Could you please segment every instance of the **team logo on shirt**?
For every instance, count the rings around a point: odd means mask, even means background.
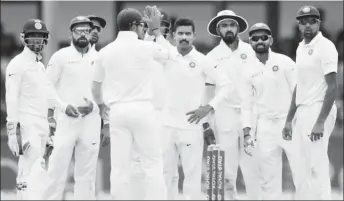
[[[247,56],[244,52],[242,55],[241,53],[241,58],[245,60],[247,57]]]
[[[189,65],[192,69],[193,68],[197,65],[193,62],[190,62]]]
[[[280,68],[276,65],[274,65],[272,69],[274,72],[278,71],[279,69]]]
[[[313,53],[313,49],[310,49],[308,52],[309,55],[312,55]]]

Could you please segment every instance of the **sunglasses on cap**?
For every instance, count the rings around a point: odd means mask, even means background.
[[[251,40],[255,42],[259,41],[260,38],[262,41],[266,41],[271,37],[267,35],[263,35],[261,36],[251,36]]]
[[[298,20],[298,23],[302,25],[306,25],[307,23],[311,25],[313,25],[317,23],[318,21],[319,23],[319,19],[312,17],[314,18],[302,18]]]
[[[79,35],[83,34],[81,33],[90,34],[91,33],[91,29],[89,28],[75,28],[72,30],[75,34]]]

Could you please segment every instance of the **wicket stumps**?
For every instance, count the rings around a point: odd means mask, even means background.
[[[206,163],[206,182],[207,196],[207,200],[224,200],[224,178],[225,174],[224,169],[225,162],[224,158],[224,154],[225,154],[223,150],[221,150],[219,145],[209,145],[207,150]]]

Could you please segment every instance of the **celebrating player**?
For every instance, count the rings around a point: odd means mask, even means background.
[[[302,191],[297,195],[296,199],[318,199],[331,200],[331,186],[329,166],[329,160],[327,152],[329,139],[335,124],[337,110],[334,103],[336,95],[337,85],[337,77],[338,53],[334,45],[329,39],[325,38],[319,30],[320,24],[320,13],[315,7],[306,5],[300,8],[296,17],[299,27],[304,39],[300,42],[296,52],[296,68],[297,80],[288,114],[283,131],[284,138],[288,141],[292,139],[300,157],[298,170],[303,182],[302,187]],[[292,128],[292,122],[295,116],[296,122],[294,128]]]
[[[260,175],[262,188],[262,200],[276,200],[281,199],[282,191],[282,151],[284,150],[289,160],[292,172],[295,172],[298,167],[295,166],[298,154],[293,147],[292,141],[284,141],[280,133],[283,127],[288,111],[289,103],[291,100],[293,90],[295,86],[295,62],[288,57],[284,55],[273,52],[270,48],[273,43],[272,32],[266,24],[258,23],[252,26],[249,31],[250,43],[253,49],[256,53],[256,59],[252,59],[248,68],[243,71],[243,83],[242,88],[243,92],[242,115],[242,125],[244,130],[245,144],[251,143],[253,133],[255,133],[257,140],[257,152],[259,160]],[[256,126],[251,125],[253,116],[257,116],[257,121]],[[296,191],[299,191],[299,184],[295,182]],[[300,179],[294,175],[294,181]],[[256,130],[251,130],[251,127],[256,127]]]
[[[164,74],[166,82],[165,103],[162,112],[162,120],[163,128],[161,132],[163,142],[164,172],[166,185],[169,193],[172,191],[171,181],[177,167],[178,158],[180,156],[185,177],[183,185],[183,194],[186,199],[197,199],[201,191],[201,176],[203,147],[202,126],[202,119],[213,110],[217,111],[217,106],[225,97],[230,89],[228,78],[216,68],[214,64],[201,53],[196,50],[192,45],[195,38],[195,26],[193,20],[186,18],[180,18],[175,23],[173,31],[174,38],[177,44],[176,48],[170,45],[170,57],[165,64]],[[201,106],[205,85],[206,78],[214,81],[219,87],[219,93],[206,106]],[[145,13],[156,12],[157,8],[148,6]]]
[[[45,74],[45,68],[41,61],[41,53],[48,42],[49,32],[44,22],[38,19],[30,19],[25,23],[21,35],[21,39],[25,49],[18,55],[12,59],[7,68],[6,73],[6,93],[7,115],[8,145],[14,156],[19,157],[17,181],[17,200],[42,199],[41,188],[42,190],[45,180],[46,173],[43,169],[45,163],[43,157],[49,133],[49,127],[46,115],[48,107],[48,100],[52,101],[53,105],[58,107],[68,115],[74,115],[77,109],[70,105],[67,106],[61,101],[48,81]]]
[[[162,110],[164,103],[164,95],[166,90],[164,80],[165,77],[163,73],[163,67],[161,63],[153,61],[152,66],[156,66],[155,72],[153,76],[153,89],[154,93],[152,99],[154,107],[157,112],[158,118],[156,124],[161,125],[161,116]],[[133,153],[132,151],[133,156],[133,160],[131,164],[131,188],[133,192],[131,195],[134,200],[142,200],[144,197],[144,189],[141,187],[144,181],[145,175],[141,167],[141,163],[139,158],[139,154],[137,153],[137,149],[134,148]],[[169,17],[165,11],[159,9],[159,10],[163,16],[161,20],[160,27],[161,32],[166,40],[170,37],[171,27],[171,23]],[[171,199],[177,199],[178,191],[179,173],[177,168],[172,179],[172,183],[171,185],[173,189],[170,193],[172,194],[168,196]],[[150,41],[155,41],[155,36],[147,30],[145,37],[145,40]],[[162,137],[165,135],[161,132],[161,128],[159,126],[159,136]]]
[[[166,188],[163,176],[163,163],[161,151],[160,138],[158,129],[156,112],[152,104],[152,75],[155,71],[154,66],[151,66],[153,59],[157,61],[165,61],[168,57],[168,51],[160,45],[156,43],[142,40],[144,38],[146,27],[141,13],[134,9],[128,8],[121,11],[117,17],[117,24],[120,31],[116,39],[105,47],[99,52],[99,56],[95,63],[97,70],[94,77],[93,88],[93,94],[98,105],[103,106],[104,102],[101,88],[103,83],[108,86],[107,94],[109,98],[110,114],[111,154],[111,194],[113,199],[129,199],[129,195],[130,165],[132,157],[131,153],[133,148],[134,142],[145,176],[145,183],[141,188],[145,189],[145,199],[166,199]],[[161,40],[165,41],[160,31],[160,16],[156,16],[148,23],[155,28],[153,32],[157,41]]]
[[[74,197],[77,199],[95,199],[95,188],[96,170],[99,150],[100,130],[100,119],[98,107],[92,101],[92,95],[91,91],[93,76],[95,70],[93,64],[95,51],[91,51],[91,47],[89,41],[91,37],[90,33],[93,24],[86,16],[79,16],[72,19],[70,24],[69,31],[71,38],[71,45],[58,51],[52,55],[47,68],[47,74],[51,83],[53,83],[62,99],[68,101],[77,106],[78,118],[72,118],[60,113],[56,114],[57,118],[56,133],[54,139],[54,149],[50,159],[48,172],[50,179],[46,186],[44,195],[45,199],[62,199],[67,176],[67,172],[71,161],[74,149],[75,167],[74,176],[75,180],[74,191]],[[50,122],[54,120],[54,108],[50,108],[48,113]]]
[[[249,199],[253,200],[257,199],[261,199],[261,195],[259,179],[259,171],[254,151],[252,158],[244,153],[244,139],[241,121],[241,104],[242,100],[240,96],[240,89],[242,77],[242,72],[246,67],[248,62],[255,57],[254,52],[250,45],[240,40],[238,34],[245,32],[248,27],[246,20],[242,17],[237,15],[231,10],[222,10],[208,23],[208,31],[211,35],[222,38],[221,42],[211,51],[206,56],[215,61],[217,68],[223,70],[235,86],[235,90],[228,94],[224,102],[218,106],[219,108],[214,114],[214,119],[209,122],[215,121],[214,125],[217,141],[225,152],[225,176],[228,181],[225,194],[226,199],[238,199],[236,186],[238,167],[239,163],[241,168],[245,182],[246,190]],[[207,84],[206,95],[210,99],[214,93],[217,95],[218,87],[208,79]]]

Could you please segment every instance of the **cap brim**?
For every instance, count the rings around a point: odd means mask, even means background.
[[[313,13],[314,14],[308,13],[310,14],[303,14],[296,17],[297,20],[303,17],[305,17],[312,16],[317,18],[320,19],[320,16],[317,15]]]
[[[91,16],[87,18],[91,19],[89,20],[94,20],[98,21],[102,28],[105,28],[106,24],[106,20],[100,17],[95,16]]]
[[[49,34],[49,31],[41,30],[28,30],[30,31],[26,31],[25,34],[32,33],[38,33]]]
[[[243,18],[239,16],[227,15],[223,15],[221,16],[217,16],[212,19],[209,23],[208,26],[208,30],[209,34],[215,36],[219,36],[216,30],[217,28],[217,23],[222,20],[225,19],[232,19],[238,22],[239,26],[239,33],[243,33],[244,32],[248,29],[248,25],[247,21]]]
[[[255,29],[249,30],[248,35],[251,36],[254,32],[259,31],[264,31],[268,32],[269,35],[272,35],[272,31],[268,29],[264,28],[257,28]]]
[[[88,25],[93,26],[93,23],[90,21],[78,21],[80,22],[75,22],[70,25],[70,29],[72,29],[75,25],[80,24],[90,24]]]

